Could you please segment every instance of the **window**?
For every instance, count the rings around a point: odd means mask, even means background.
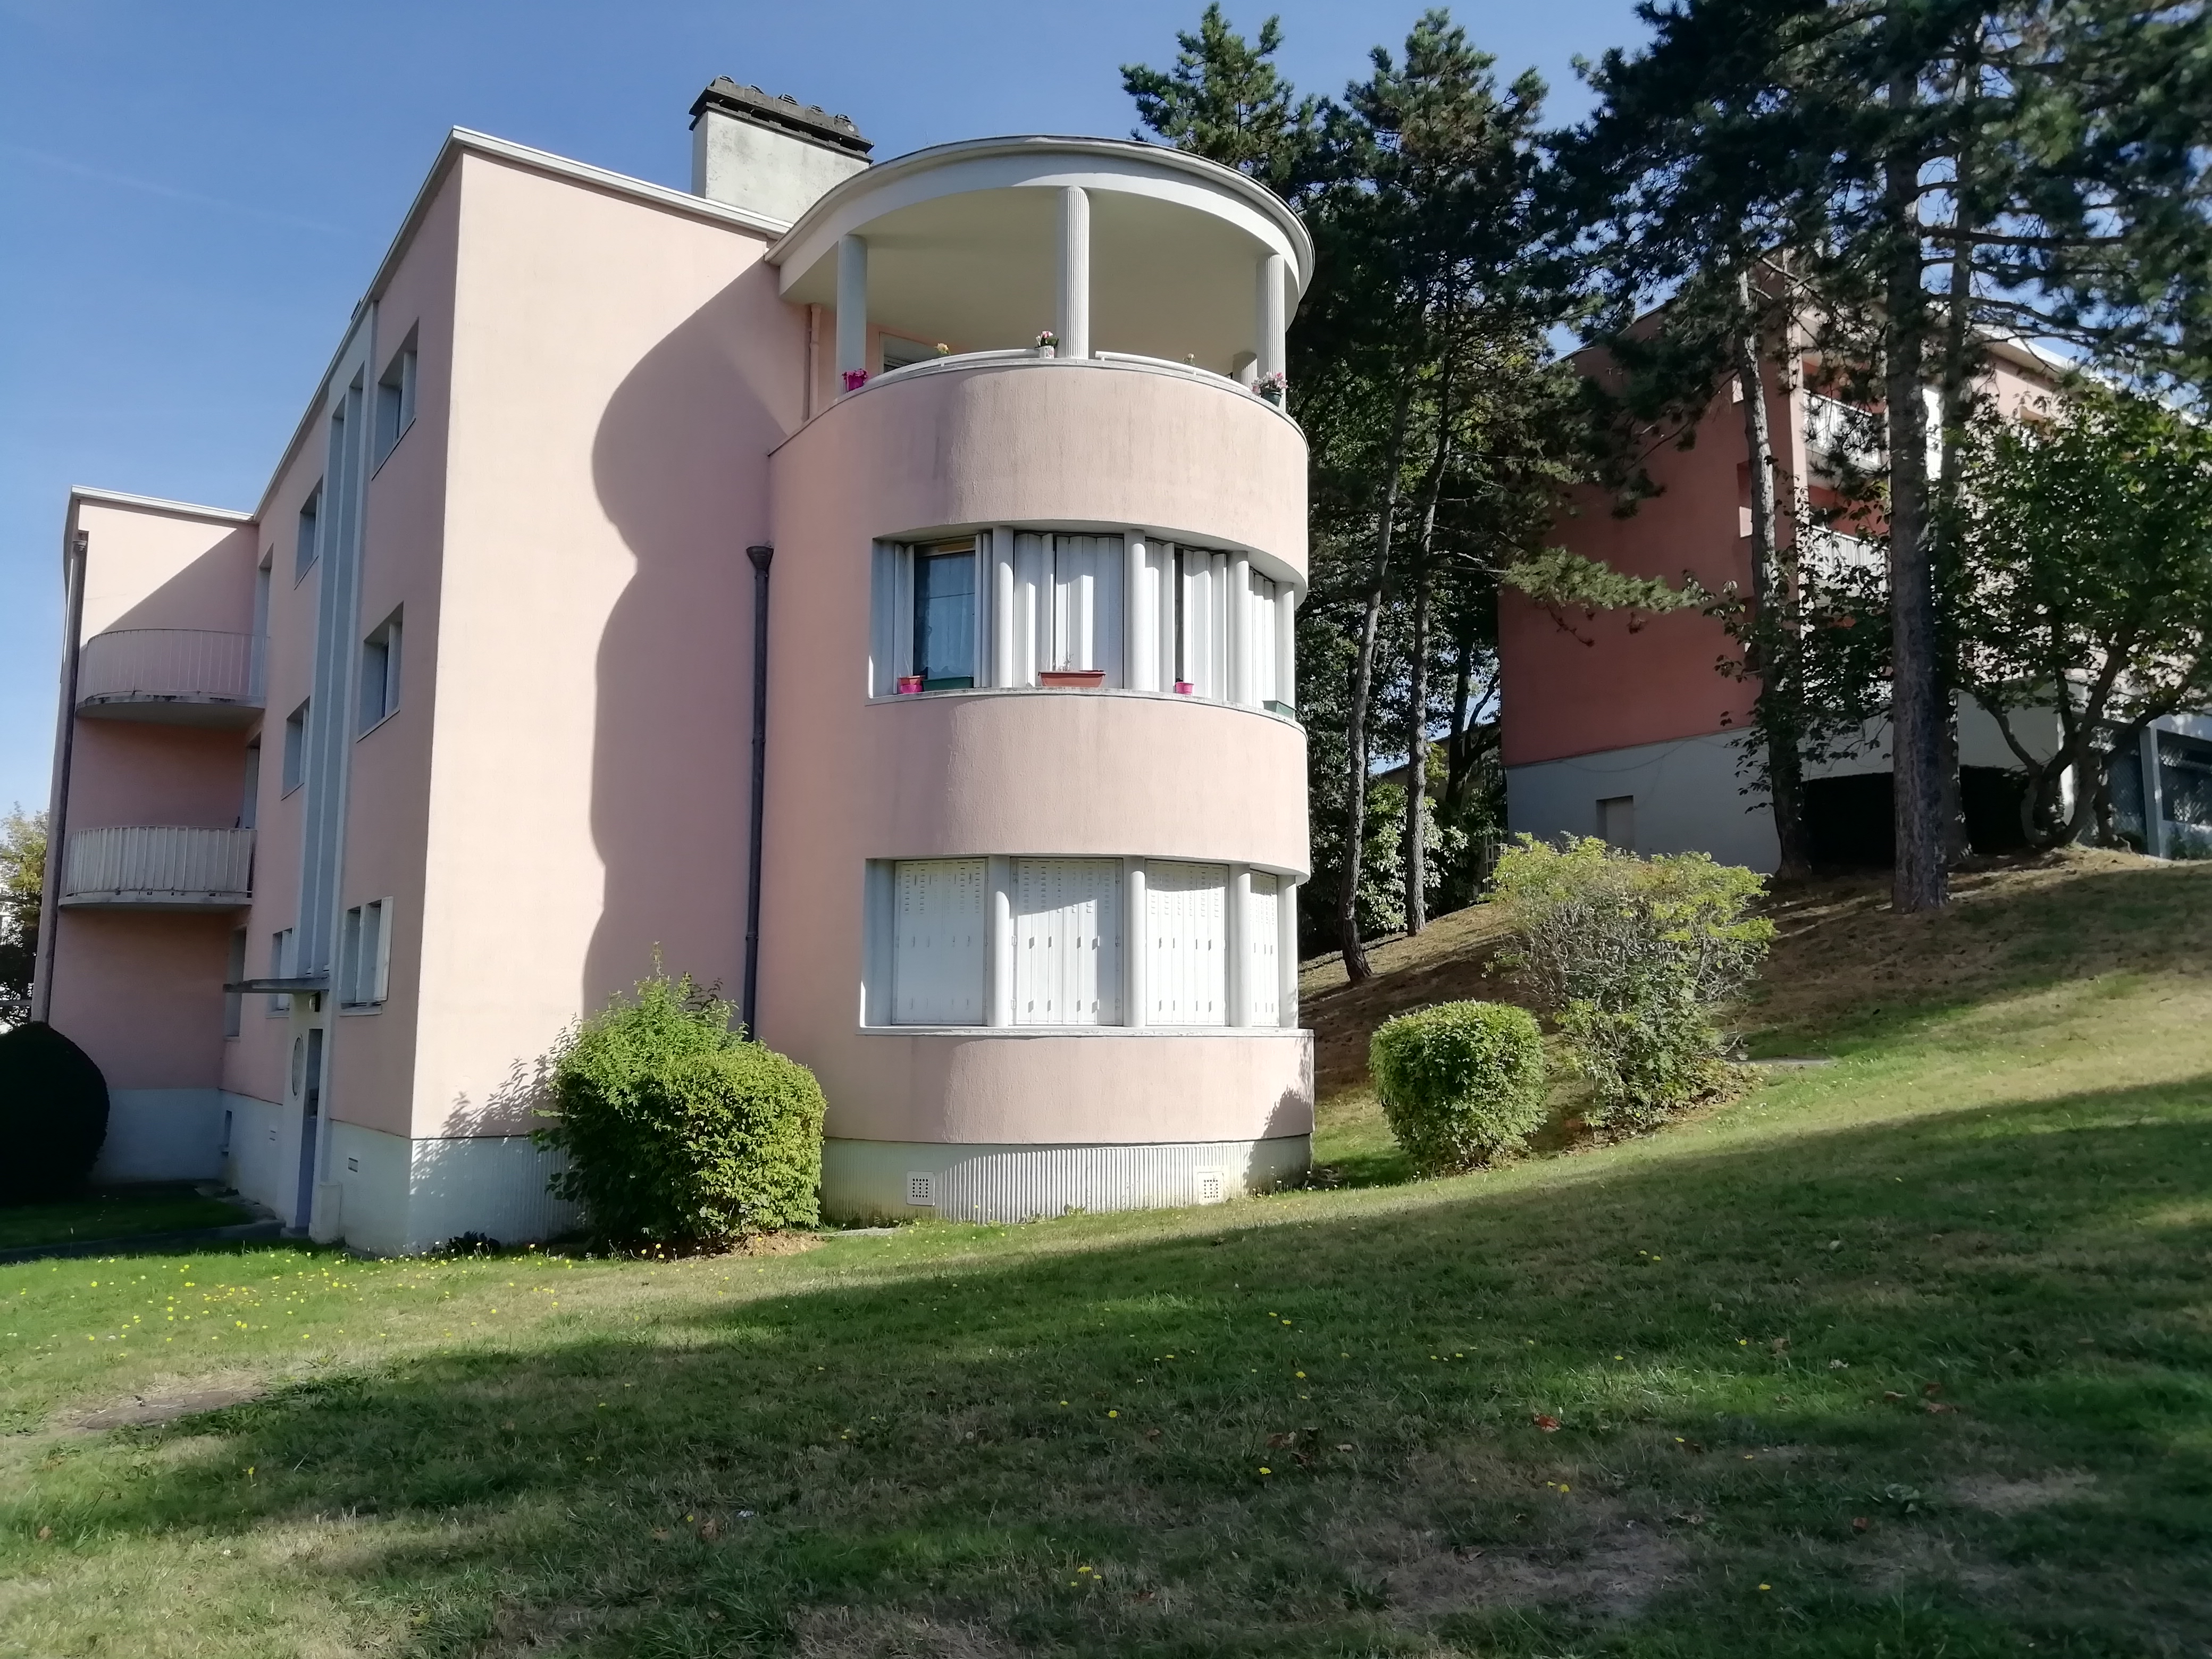
[[[1146,987],[1149,1024],[1218,1027],[1227,1024],[1227,902],[1229,875],[1227,866],[1156,861],[1148,866],[1146,901]]]
[[[304,780],[305,750],[309,702],[303,701],[286,720],[283,730],[283,744],[282,757],[282,794],[288,794],[298,787]]]
[[[246,744],[244,752],[244,772],[240,807],[238,821],[238,827],[250,829],[256,826],[258,817],[258,799],[260,774],[261,748],[260,739],[257,737]]]
[[[280,980],[288,977],[292,972],[295,933],[292,928],[275,932],[271,937],[269,977]],[[267,1012],[272,1015],[289,1013],[291,1005],[289,994],[277,993],[268,997]]]
[[[895,868],[895,931],[891,966],[892,1024],[934,1025],[983,1024],[986,965],[986,863],[984,860],[901,860]]]
[[[398,706],[401,660],[402,615],[397,611],[368,635],[362,645],[360,684],[359,732],[364,734],[397,710]]]
[[[1635,798],[1631,795],[1598,799],[1596,805],[1598,834],[1610,847],[1633,853],[1636,846]]]
[[[1254,872],[1249,875],[1250,892],[1245,904],[1243,935],[1244,970],[1242,983],[1248,1026],[1272,1026],[1280,1024],[1281,981],[1279,968],[1281,878],[1271,873]]]
[[[1013,1023],[1018,1024],[1119,1024],[1121,1020],[1121,867],[1118,860],[1030,859],[1015,860],[1013,885]]]
[[[233,929],[229,940],[225,977],[226,986],[243,981],[246,976],[248,936],[246,928]],[[224,999],[224,1035],[227,1039],[240,1036],[242,1027],[243,993],[226,989]]]
[[[386,1000],[388,981],[390,900],[385,899],[355,906],[346,911],[342,926],[337,975],[341,1007],[356,1009],[381,1006]]]
[[[976,558],[973,543],[939,549],[917,550],[914,558],[914,635],[910,672],[921,678],[922,690],[967,689],[975,684]]]
[[[322,485],[319,482],[309,493],[299,513],[297,537],[295,545],[295,582],[301,579],[315,563],[319,552],[319,531],[323,493]]]
[[[415,333],[410,331],[404,343],[392,359],[378,383],[376,396],[375,465],[380,465],[414,422],[416,410],[417,359]]]
[[[934,361],[939,355],[935,345],[886,334],[880,337],[883,370],[886,373],[919,362]]]

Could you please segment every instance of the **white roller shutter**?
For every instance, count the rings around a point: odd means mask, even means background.
[[[902,860],[896,866],[893,966],[894,1024],[977,1026],[982,1024],[987,935],[985,860]]]
[[[1226,896],[1227,866],[1150,860],[1146,867],[1146,960],[1147,1023],[1154,1025],[1218,1026],[1227,1024]]]
[[[1250,877],[1251,892],[1244,930],[1246,960],[1243,979],[1247,1005],[1247,1024],[1254,1026],[1280,1025],[1279,918],[1281,884],[1279,876],[1255,871]]]
[[[1018,1024],[1111,1025],[1121,1024],[1121,872],[1118,860],[1017,860],[1014,867],[1014,1022]]]
[[[1250,645],[1251,662],[1249,682],[1253,702],[1261,707],[1274,701],[1287,702],[1281,690],[1278,661],[1276,606],[1279,600],[1276,582],[1255,572],[1250,577],[1249,592],[1244,600],[1249,608],[1247,636]]]
[[[1125,584],[1121,538],[1060,535],[1053,538],[1051,659],[1042,665],[1060,669],[1103,669],[1108,686],[1121,684],[1122,594]]]
[[[1012,685],[1035,687],[1039,667],[1050,667],[1053,582],[1052,537],[1033,532],[1020,532],[1014,536],[1012,614],[1006,619],[1011,635]]]

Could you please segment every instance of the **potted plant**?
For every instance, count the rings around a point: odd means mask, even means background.
[[[848,393],[862,388],[870,378],[869,372],[862,368],[842,371],[843,390]]]
[[[1277,406],[1282,405],[1286,397],[1287,378],[1284,372],[1278,370],[1263,377],[1255,384],[1255,390],[1263,399]]]
[[[897,677],[896,686],[896,695],[902,696],[920,695],[924,690],[923,676],[916,675],[904,675]]]
[[[1189,696],[1193,694],[1194,690],[1194,684],[1186,680],[1178,680],[1174,683],[1173,689],[1177,695]]]
[[[1082,669],[1062,668],[1040,671],[1039,680],[1041,686],[1054,689],[1101,689],[1104,686],[1105,671],[1098,668]]]
[[[1036,343],[1038,355],[1042,357],[1049,358],[1054,357],[1059,342],[1056,333],[1049,328],[1040,331],[1036,337]]]

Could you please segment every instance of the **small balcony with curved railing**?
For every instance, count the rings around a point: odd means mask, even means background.
[[[82,829],[69,834],[63,866],[63,889],[59,902],[63,908],[185,911],[236,909],[251,902],[254,831],[245,828],[214,829],[167,825],[129,825]]]
[[[204,629],[149,628],[114,629],[97,634],[85,642],[78,663],[76,693],[76,713],[84,717],[199,726],[234,727],[250,725],[264,708],[263,639],[256,635]]]

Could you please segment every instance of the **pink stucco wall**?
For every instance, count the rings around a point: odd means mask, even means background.
[[[416,1135],[528,1129],[523,1079],[569,1021],[648,972],[657,947],[668,969],[735,985],[743,941],[750,572],[743,549],[768,532],[767,453],[800,422],[804,393],[805,314],[781,302],[760,237],[727,224],[643,204],[471,155],[461,160],[456,327],[434,667],[437,723],[430,759],[416,1065],[405,1118]]]
[[[1141,695],[993,691],[873,703],[866,696],[872,542],[921,531],[996,523],[1124,526],[1257,550],[1304,568],[1304,444],[1293,426],[1245,393],[1170,375],[1077,363],[940,371],[871,387],[827,410],[777,453],[772,471],[775,504],[760,1036],[815,1068],[829,1097],[833,1138],[1012,1143],[1193,1141],[1303,1133],[1311,1127],[1308,1048],[1299,1033],[921,1036],[858,1027],[866,861],[914,856],[1100,854],[1251,862],[1304,875],[1308,866],[1304,736],[1297,727],[1250,710]]]

